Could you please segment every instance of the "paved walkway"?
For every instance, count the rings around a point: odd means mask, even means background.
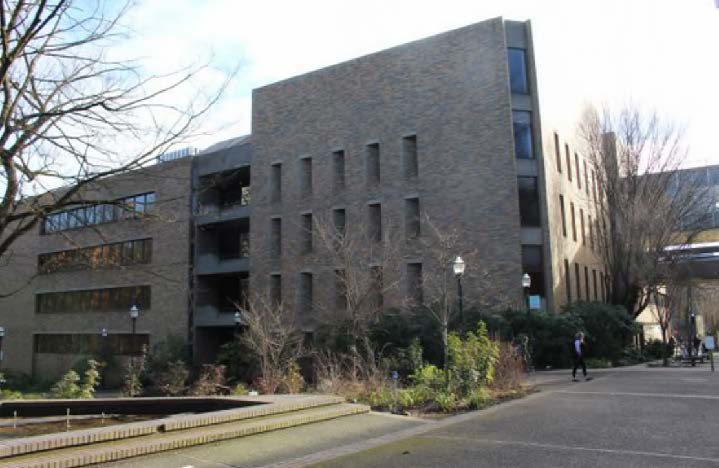
[[[116,467],[252,467],[265,466],[288,467],[312,466],[329,467],[434,467],[438,466],[511,467],[605,466],[610,467],[696,467],[719,466],[719,373],[711,374],[707,367],[666,369],[635,367],[593,371],[594,381],[571,383],[567,371],[541,372],[531,378],[542,391],[526,398],[484,410],[431,422],[377,414],[362,415],[149,457],[140,458],[112,465]]]

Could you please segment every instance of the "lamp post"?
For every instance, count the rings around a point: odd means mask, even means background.
[[[106,328],[102,328],[101,331],[101,335],[103,338],[107,338],[108,334],[108,330]]]
[[[136,338],[135,340],[136,330],[136,324],[139,314],[139,309],[136,305],[132,305],[129,312],[130,318],[131,318],[132,328],[131,327],[132,333],[131,338],[132,342],[132,346],[131,363],[134,371],[134,360],[135,352],[134,348],[136,344]]]
[[[2,366],[2,362],[4,357],[3,353],[2,344],[5,333],[5,331],[4,327],[0,327],[0,369]]]
[[[529,293],[529,289],[531,285],[531,278],[528,273],[524,273],[522,277],[522,284],[524,295],[524,301],[528,316],[530,314]]]
[[[235,327],[234,331],[236,336],[238,335],[239,329],[242,322],[242,318],[240,312],[236,311],[234,315],[234,321]]]
[[[461,278],[465,270],[465,263],[460,256],[457,256],[453,263],[453,271],[457,279],[458,295],[458,303],[460,326],[460,331],[463,331],[464,324],[463,305],[463,293],[462,289]]]

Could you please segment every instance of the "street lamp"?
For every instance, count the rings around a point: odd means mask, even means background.
[[[108,332],[106,328],[102,328],[101,331],[101,335],[103,338],[107,338],[108,334]]]
[[[453,263],[453,271],[457,279],[458,291],[458,306],[459,310],[460,330],[464,327],[463,305],[463,294],[462,289],[461,278],[465,270],[465,263],[460,256],[457,256]]]
[[[528,273],[524,273],[522,277],[522,285],[524,293],[524,300],[527,310],[528,315],[530,311],[529,296],[529,289],[531,285],[531,278]]]
[[[241,315],[239,311],[236,311],[234,315],[235,333],[236,336],[238,332],[241,324],[242,323],[242,319]]]
[[[129,314],[131,319],[132,327],[132,333],[131,337],[132,343],[132,347],[134,348],[136,344],[136,338],[135,340],[136,330],[136,324],[139,314],[139,309],[136,305],[132,305],[130,309]],[[134,370],[134,359],[135,351],[136,350],[132,349],[131,363]]]

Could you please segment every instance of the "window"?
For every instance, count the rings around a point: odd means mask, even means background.
[[[312,195],[313,189],[313,177],[312,158],[308,157],[300,159],[300,186],[301,196],[308,197]]]
[[[222,260],[229,260],[249,257],[250,238],[248,228],[235,224],[220,225],[217,230],[217,237],[218,257]]]
[[[97,270],[113,268],[120,266],[128,266],[152,263],[152,239],[139,239],[122,242],[49,253],[38,255],[38,273],[43,274],[61,272],[85,270]]]
[[[282,218],[271,218],[271,245],[270,250],[273,256],[277,257],[281,256],[282,252]]]
[[[594,233],[592,216],[588,215],[589,236],[590,240],[590,247],[593,251],[594,249]]]
[[[539,197],[537,179],[536,177],[518,177],[519,201],[520,222],[521,226],[529,226],[533,227],[540,226]]]
[[[571,183],[572,179],[571,160],[569,147],[568,144],[565,144],[565,157],[567,169],[567,170],[568,179]]]
[[[580,271],[580,267],[578,263],[575,263],[575,277],[577,296],[577,300],[580,301],[582,300],[581,282]]]
[[[382,237],[382,220],[381,205],[378,203],[368,205],[369,218],[368,229],[368,236],[370,240],[377,242],[381,241]]]
[[[585,188],[587,196],[589,197],[590,193],[589,182],[589,178],[586,160],[583,162],[584,168],[584,176]]]
[[[588,302],[590,299],[590,287],[589,270],[587,266],[584,266],[585,286],[585,298]]]
[[[345,170],[345,150],[339,150],[332,153],[333,175],[333,186],[336,191],[341,191],[346,187]]]
[[[302,252],[306,254],[312,252],[313,248],[313,221],[312,214],[302,214],[301,222]]]
[[[564,259],[565,286],[567,304],[571,304],[572,300],[571,283],[571,278],[569,264],[568,260]]]
[[[420,207],[419,198],[409,198],[405,200],[405,235],[407,239],[413,239],[419,237],[420,233]]]
[[[282,303],[282,276],[279,274],[271,274],[270,277],[269,293],[271,304],[278,308]]]
[[[114,222],[119,220],[140,218],[153,211],[155,203],[155,192],[149,192],[115,200],[113,204],[104,204],[80,207],[49,214],[43,221],[41,225],[41,234],[47,234],[105,223]]]
[[[592,272],[593,284],[594,300],[596,301],[598,300],[598,296],[597,277],[597,273],[596,269],[593,269]]]
[[[528,273],[531,279],[529,294],[534,295],[545,296],[544,274],[543,262],[542,247],[538,245],[522,245],[522,263],[523,273]]]
[[[530,159],[534,158],[533,149],[532,126],[531,121],[531,113],[526,111],[512,111],[515,152],[516,158],[523,159]]]
[[[271,165],[271,177],[270,181],[271,199],[272,202],[280,202],[282,198],[282,165],[279,163]]]
[[[46,313],[71,313],[128,311],[134,304],[141,309],[146,310],[150,309],[150,286],[133,286],[129,287],[111,288],[59,292],[36,294],[36,312],[41,314]]]
[[[577,182],[578,187],[581,191],[582,187],[580,172],[580,166],[578,154],[576,152],[574,153],[575,157],[575,165],[577,181]]]
[[[580,226],[581,230],[582,244],[586,246],[585,224],[584,219],[584,213],[583,209],[580,208],[579,213],[580,211]]]
[[[36,334],[34,338],[34,353],[40,354],[97,355],[101,353],[106,353],[114,355],[140,355],[149,345],[149,335],[140,333],[133,334],[109,334],[103,337],[100,333],[88,334],[74,334],[54,333],[52,334]]]
[[[337,236],[344,237],[346,228],[346,213],[345,209],[333,209],[333,222],[335,231]]]
[[[407,273],[406,296],[411,305],[421,305],[423,302],[423,290],[422,286],[423,282],[422,265],[421,263],[407,263]]]
[[[403,171],[405,179],[410,179],[418,176],[418,163],[417,140],[416,134],[402,138],[402,155]]]
[[[524,49],[514,48],[508,48],[508,60],[510,80],[510,88],[512,93],[523,94],[528,94],[528,85],[526,59],[526,53]]]
[[[380,150],[379,143],[368,144],[366,148],[366,180],[368,185],[375,185],[380,183]]]
[[[561,153],[559,139],[558,135],[555,131],[554,136],[554,140],[555,152],[557,169],[558,173],[562,173]]]
[[[299,317],[304,318],[312,317],[313,313],[313,275],[310,273],[304,272],[300,274],[299,295]]]
[[[563,195],[560,195],[559,194],[562,225],[562,229],[563,235],[566,239],[567,235],[567,225],[566,221],[565,204]]]
[[[575,241],[577,241],[576,220],[575,219],[575,210],[574,203],[570,201],[571,220],[573,239]]]
[[[594,202],[596,205],[597,201],[597,195],[596,178],[595,173],[596,172],[592,171],[592,182],[593,194]]]

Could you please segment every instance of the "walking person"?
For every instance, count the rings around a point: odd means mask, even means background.
[[[585,380],[589,380],[587,377],[587,372],[586,365],[584,360],[585,350],[584,336],[583,332],[579,332],[575,335],[575,339],[573,343],[573,366],[572,373],[573,381],[579,381],[576,377],[577,369],[581,366],[583,374]]]

